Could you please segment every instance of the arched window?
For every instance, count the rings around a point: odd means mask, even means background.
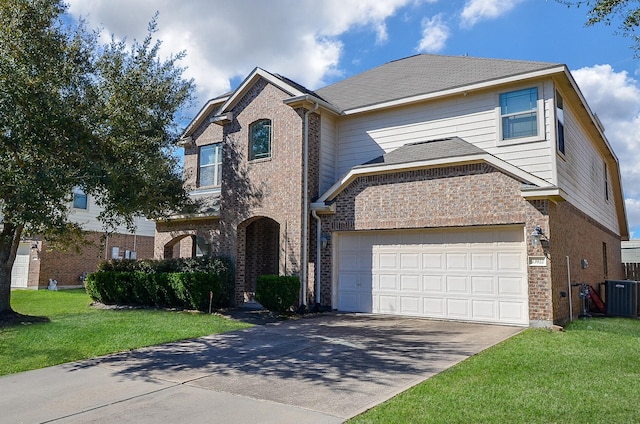
[[[249,160],[267,158],[271,157],[271,120],[267,119],[262,119],[252,123],[250,126],[249,155]]]

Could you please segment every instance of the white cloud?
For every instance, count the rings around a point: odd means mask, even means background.
[[[188,53],[184,63],[188,68],[186,76],[194,79],[198,87],[198,103],[230,90],[230,80],[244,77],[256,66],[284,75],[312,89],[324,84],[327,77],[340,73],[339,62],[343,49],[339,36],[355,28],[370,29],[375,35],[377,44],[385,42],[389,37],[385,20],[395,14],[398,9],[409,4],[413,0],[324,0],[320,2],[295,0],[267,1],[236,0],[227,2],[212,2],[208,0],[194,0],[179,2],[175,0],[134,1],[130,0],[68,0],[72,15],[86,17],[90,27],[101,26],[105,35],[142,39],[146,34],[147,24],[155,12],[159,10],[159,32],[155,35],[163,41],[162,52],[166,54],[184,50]]]
[[[629,76],[626,71],[617,72],[609,65],[597,65],[592,67],[585,67],[572,72],[574,77],[593,112],[597,114],[605,128],[605,134],[620,162],[624,194],[625,192],[629,225],[632,230],[640,225],[640,166],[638,166],[640,142],[640,89],[637,80]]]
[[[439,14],[430,19],[426,18],[422,20],[422,37],[416,50],[419,52],[435,53],[443,49],[450,34],[450,29],[446,22],[444,22],[442,14]]]
[[[490,19],[494,19],[511,11],[513,8],[524,0],[468,0],[461,14],[462,24],[463,27],[471,27],[481,20]]]

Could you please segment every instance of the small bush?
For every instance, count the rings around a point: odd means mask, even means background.
[[[256,290],[256,300],[266,308],[274,312],[283,313],[290,311],[299,300],[300,281],[298,277],[292,276],[262,275],[258,278]]]

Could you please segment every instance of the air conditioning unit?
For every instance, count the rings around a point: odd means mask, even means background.
[[[638,294],[638,282],[627,280],[607,280],[605,283],[605,294],[606,314],[611,315],[629,317],[636,317],[638,314],[638,305],[639,301]]]

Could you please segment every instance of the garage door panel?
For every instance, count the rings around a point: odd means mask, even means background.
[[[444,255],[441,253],[424,253],[422,256],[422,269],[429,270],[434,270],[443,271],[445,268],[445,264]]]
[[[468,270],[467,257],[467,253],[447,253],[446,256],[446,270]]]
[[[446,293],[458,294],[462,293],[464,294],[469,292],[468,287],[468,282],[466,276],[446,276]]]
[[[479,276],[477,277],[471,277],[471,286],[473,294],[482,295],[496,295],[495,281],[494,277],[490,276]]]
[[[496,267],[495,254],[488,252],[490,253],[471,253],[471,271],[493,271]]]
[[[401,292],[421,292],[420,285],[420,275],[415,275],[400,275],[400,288]]]
[[[517,296],[521,297],[527,294],[524,290],[525,286],[523,283],[523,277],[498,277],[498,295],[505,296]]]
[[[472,300],[472,311],[473,317],[477,319],[484,320],[492,321],[497,319],[496,308],[496,304],[495,300]]]
[[[447,311],[447,315],[454,318],[462,319],[466,319],[471,318],[469,311],[469,301],[466,299],[460,299],[450,298],[446,299]]]
[[[445,298],[424,297],[423,300],[423,311],[425,316],[437,317],[441,317],[445,315]]]
[[[400,265],[402,270],[416,270],[420,269],[420,254],[416,252],[417,253],[400,253]]]
[[[442,294],[445,292],[444,275],[422,275],[422,286],[423,290],[422,291],[428,294]]]
[[[516,252],[497,252],[497,263],[499,271],[523,271],[525,261],[522,253]]]
[[[387,290],[398,290],[399,286],[398,282],[399,276],[396,274],[379,274],[379,284],[377,288],[382,291]]]
[[[339,263],[348,258],[352,263],[338,269],[338,299],[342,298],[342,292],[348,289],[358,294],[349,293],[350,300],[344,302],[351,306],[359,304],[363,312],[368,307],[375,313],[421,316],[439,318],[526,325],[528,321],[527,267],[524,231],[522,227],[485,229],[404,231],[378,231],[354,234],[339,234],[337,241]],[[343,256],[344,245],[359,248],[347,250]],[[358,273],[360,277],[354,280],[350,273]]]

